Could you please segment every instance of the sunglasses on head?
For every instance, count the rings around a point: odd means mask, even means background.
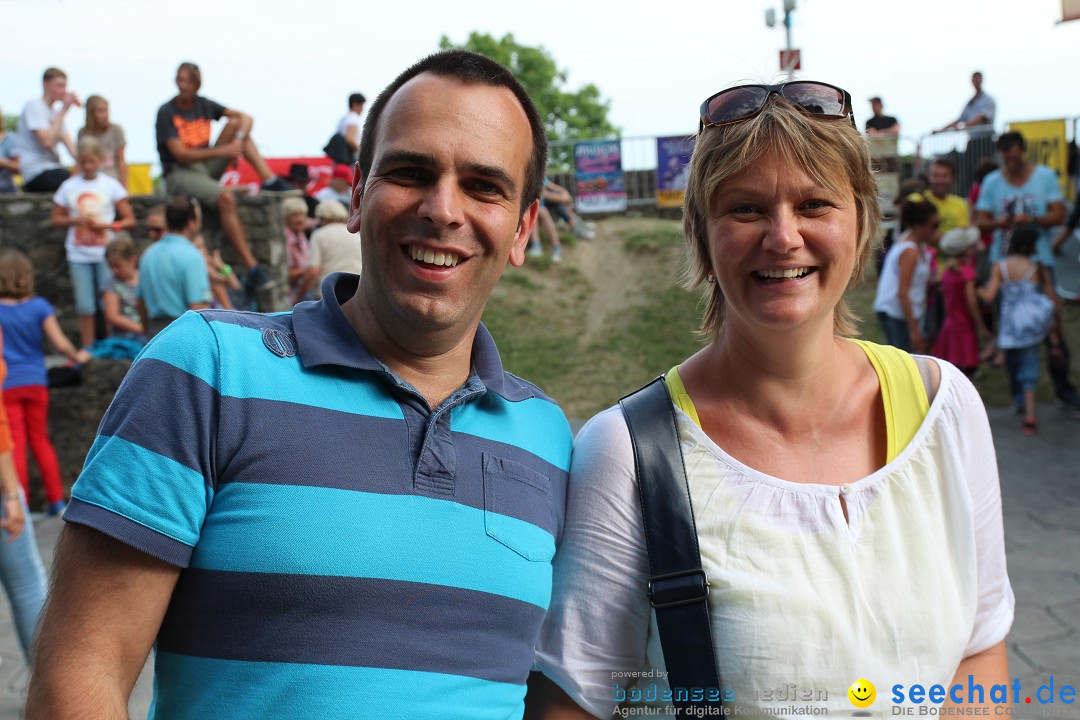
[[[705,127],[716,127],[736,122],[756,116],[763,110],[770,95],[776,94],[793,106],[809,114],[825,118],[850,118],[852,125],[857,128],[852,110],[850,93],[840,88],[826,83],[812,81],[795,81],[771,85],[744,85],[725,89],[709,97],[701,105],[699,130]]]

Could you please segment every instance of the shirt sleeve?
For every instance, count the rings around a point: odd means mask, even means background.
[[[216,121],[220,119],[224,114],[227,108],[219,103],[207,98],[203,98],[206,104],[207,116]]]
[[[217,474],[215,464],[218,416],[218,349],[216,336],[200,314],[187,313],[152,340],[134,362],[103,419],[80,476],[73,487],[66,521],[89,526],[141,551],[179,567],[187,567],[214,492]]]
[[[322,261],[322,238],[324,234],[321,228],[313,233],[309,245],[309,253],[307,263],[307,267],[321,267]]]
[[[51,124],[50,114],[48,108],[41,102],[32,102],[27,108],[24,115],[27,128],[32,131],[45,130],[49,128]]]
[[[957,419],[958,436],[973,507],[978,589],[976,615],[972,634],[963,656],[970,657],[1002,641],[1006,636],[1013,622],[1015,600],[1007,572],[999,475],[991,430],[982,400],[969,380],[951,366],[947,366],[951,376],[950,381],[956,387],[954,408]]]
[[[67,198],[67,193],[68,181],[65,180],[57,189],[53,197],[53,203],[61,207],[70,211],[71,209],[71,205]]]
[[[37,322],[39,325],[45,321],[49,317],[55,314],[55,311],[52,305],[45,299],[41,297],[34,298],[37,315]]]
[[[1047,167],[1043,174],[1044,178],[1046,196],[1048,205],[1055,202],[1062,202],[1064,198],[1057,175]]]
[[[120,182],[110,177],[109,176],[111,190],[113,203],[117,203],[122,200],[126,199],[129,195],[128,191],[123,186]]]
[[[971,226],[970,207],[966,200],[957,196],[956,197],[957,213],[960,220],[959,227],[966,227]]]
[[[616,406],[595,417],[579,432],[572,457],[564,534],[554,561],[553,595],[537,646],[536,667],[572,697],[582,707],[598,717],[611,717],[615,707],[611,686],[614,672],[646,671],[646,650],[651,612],[647,595],[648,563],[629,433],[620,409]]]
[[[189,307],[193,304],[210,302],[211,296],[208,274],[205,261],[197,250],[194,255],[186,261],[187,266],[184,273],[185,293],[186,303]]]
[[[976,210],[991,213],[992,216],[995,213],[994,202],[994,197],[996,194],[996,177],[988,176],[982,183],[979,196],[976,205]]]
[[[159,108],[156,123],[156,140],[159,145],[163,144],[169,139],[179,137],[178,132],[172,120],[171,103],[166,103]]]

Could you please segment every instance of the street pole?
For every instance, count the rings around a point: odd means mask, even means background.
[[[784,21],[786,37],[786,50],[790,51],[793,50],[792,37],[792,13],[796,6],[796,0],[784,0]],[[794,68],[789,66],[787,73],[787,78],[789,82],[793,80],[794,76]]]
[[[792,81],[794,77],[794,73],[795,69],[794,64],[788,64],[788,62],[783,60],[784,57],[790,58],[791,54],[794,49],[792,41],[792,13],[796,8],[797,0],[783,0],[784,19],[783,22],[785,29],[786,39],[785,50],[782,54],[782,70],[786,72],[788,82]],[[775,26],[776,22],[776,14],[774,8],[767,8],[765,14],[766,25],[771,28]]]

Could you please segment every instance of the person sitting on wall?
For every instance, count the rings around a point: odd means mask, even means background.
[[[192,242],[192,238],[200,231],[201,211],[198,202],[190,198],[178,197],[170,200],[165,208],[166,234],[144,251],[138,267],[137,305],[142,325],[149,340],[186,311],[208,308],[211,296],[206,264],[202,255]]]
[[[307,273],[302,285],[298,290],[297,297],[303,299],[313,292],[316,298],[321,297],[321,282],[329,275],[336,272],[346,272],[360,275],[362,267],[361,239],[359,234],[350,232],[347,226],[348,212],[345,206],[335,200],[323,200],[317,207],[316,214],[321,226],[310,236],[310,250],[307,260]]]
[[[596,236],[593,227],[574,212],[573,207],[573,198],[567,189],[557,184],[545,177],[545,182],[541,199],[542,207],[547,209],[553,218],[559,218],[568,224],[575,235],[583,239],[592,239]]]
[[[334,200],[347,207],[351,201],[350,194],[352,179],[352,170],[346,165],[336,165],[333,169],[329,184],[315,193],[314,197],[316,201]]]
[[[17,124],[18,153],[24,191],[37,193],[54,192],[71,175],[60,163],[58,146],[63,145],[72,157],[76,157],[76,148],[70,134],[64,126],[64,120],[71,107],[80,107],[82,103],[74,92],[68,92],[66,72],[51,66],[43,73],[43,96],[29,101],[24,107]],[[61,108],[55,109],[56,103],[61,103]]]
[[[250,135],[253,118],[198,94],[202,82],[200,68],[192,62],[183,62],[178,68],[176,78],[178,94],[158,109],[156,128],[158,150],[169,195],[195,197],[201,204],[217,208],[223,231],[248,270],[246,285],[249,290],[263,289],[274,284],[274,280],[260,267],[250,249],[245,232],[238,215],[236,198],[218,182],[228,166],[242,156],[249,162],[259,175],[264,190],[283,191],[292,189],[286,182],[272,173]],[[228,119],[214,146],[210,145],[212,122],[223,118]]]
[[[361,117],[366,101],[365,95],[358,93],[353,93],[348,98],[349,111],[339,122],[336,131],[324,148],[324,152],[337,164],[350,166],[356,161],[361,134],[362,121]]]

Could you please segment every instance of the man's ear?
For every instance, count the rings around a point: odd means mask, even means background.
[[[540,202],[537,198],[525,211],[521,216],[509,257],[509,263],[515,267],[521,267],[525,261],[526,248],[537,220]]]
[[[364,180],[362,176],[359,164],[355,162],[350,199],[349,217],[346,224],[349,231],[353,233],[359,233],[361,221],[361,204],[364,186]]]

